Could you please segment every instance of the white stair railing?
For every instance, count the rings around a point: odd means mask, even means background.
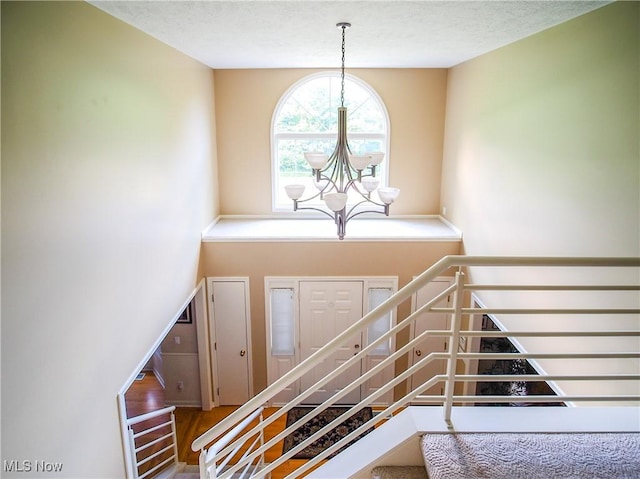
[[[174,411],[176,407],[172,406],[127,419],[130,454],[133,464],[132,470],[134,479],[144,479],[148,477],[154,477],[171,466],[178,464],[178,453]]]
[[[382,387],[352,406],[340,417],[273,461],[253,470],[244,477],[268,477],[269,473],[290,459],[294,455],[354,414],[376,402],[377,398],[407,383],[407,393],[335,444],[302,465],[286,477],[292,479],[300,476],[365,432],[411,403],[441,404],[448,422],[453,404],[569,402],[578,403],[593,401],[614,402],[635,405],[640,404],[638,367],[640,358],[638,319],[640,314],[639,300],[640,258],[566,258],[449,256],[442,259],[329,343],[212,428],[192,444],[192,449],[207,457],[228,457],[259,436],[261,440],[236,461],[206,477],[224,479],[247,470],[247,466],[264,457],[265,453],[306,422],[342,399],[351,392],[409,353],[424,339],[437,336],[449,338],[448,352],[431,352],[398,374]],[[459,394],[456,384],[481,381],[512,381],[515,375],[494,375],[462,374],[457,372],[457,362],[480,359],[526,359],[541,364],[546,361],[599,360],[616,360],[619,365],[632,361],[632,373],[621,371],[592,374],[574,374],[572,370],[549,374],[517,376],[517,381],[552,381],[557,384],[608,382],[613,383],[631,383],[635,392],[630,394],[592,390],[588,393],[564,394],[559,387],[555,396],[490,396]],[[354,335],[363,331],[374,321],[391,311],[437,277],[452,273],[456,280],[451,287],[427,303],[291,401],[252,427],[246,427],[254,414],[284,389],[308,373]],[[396,340],[397,348],[390,356],[331,397],[308,414],[273,437],[264,440],[264,429],[310,397],[316,391],[351,368],[360,367],[362,359],[381,343],[396,336],[426,314],[451,314],[451,328],[446,330],[428,330],[403,344]],[[505,331],[490,331],[462,330],[463,319],[478,314],[486,314],[498,317],[599,316],[603,318],[631,318],[629,328],[584,330],[512,329]],[[517,353],[487,353],[459,351],[459,340],[477,337],[601,339],[626,340],[628,349],[605,350],[570,352],[563,345],[559,350],[541,352],[534,349]],[[605,292],[613,298],[613,305],[593,307],[578,305],[567,306],[565,302],[539,305],[539,297],[529,306],[526,299],[508,307],[468,307],[471,292],[516,292],[523,295],[529,292],[560,292],[568,294]],[[559,269],[563,272],[577,269],[607,271],[604,284],[546,281],[541,284],[528,284],[528,280],[542,269]],[[500,283],[466,284],[467,275],[485,277],[480,273],[486,268],[518,273],[520,278],[508,284]],[[409,379],[432,361],[442,359],[447,361],[446,373],[435,375],[417,386]],[[439,383],[444,383],[444,395],[426,396],[421,393]],[[437,307],[440,300],[452,293],[455,297],[451,308]],[[611,271],[624,280],[621,284],[610,284]],[[579,278],[592,280],[591,276],[581,274]],[[619,273],[631,270],[633,275]],[[630,308],[619,304],[631,303]]]

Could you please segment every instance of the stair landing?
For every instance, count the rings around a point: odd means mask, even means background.
[[[424,466],[424,461],[420,447],[420,437],[425,433],[500,432],[636,432],[640,432],[640,409],[631,407],[452,407],[451,424],[445,423],[443,408],[438,406],[411,406],[364,437],[348,449],[309,474],[309,479],[370,479],[373,468],[377,466],[403,465]]]

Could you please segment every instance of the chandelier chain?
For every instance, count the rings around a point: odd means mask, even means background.
[[[345,82],[345,31],[347,27],[345,24],[341,25],[342,31],[342,52],[341,75],[341,106],[344,107]]]

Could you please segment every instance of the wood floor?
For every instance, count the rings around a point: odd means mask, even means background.
[[[190,447],[193,440],[205,432],[235,410],[235,407],[224,406],[207,411],[203,411],[197,408],[181,407],[176,408],[175,414],[176,424],[176,432],[178,440],[179,461],[192,465],[198,465],[198,452],[193,452]],[[132,417],[164,407],[164,390],[153,373],[147,372],[142,380],[136,380],[125,395],[125,399],[127,410],[127,417]],[[281,479],[307,461],[291,459],[272,472],[271,479]],[[284,415],[265,429],[265,441],[271,439],[285,428],[285,415]],[[282,452],[282,440],[265,453],[265,462],[269,463],[280,457]],[[268,408],[264,414],[265,418],[272,414],[276,408]]]

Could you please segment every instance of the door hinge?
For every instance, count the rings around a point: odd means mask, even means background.
[[[217,342],[214,342],[214,350],[217,351]]]
[[[218,397],[220,395],[220,391],[219,387],[216,388],[217,393]]]
[[[211,297],[211,301],[214,302],[214,295],[212,292]]]

